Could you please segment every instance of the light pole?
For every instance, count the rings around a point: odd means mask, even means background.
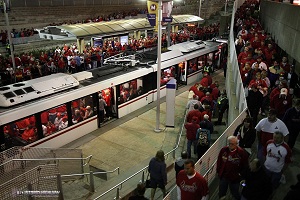
[[[199,17],[201,18],[200,14],[201,14],[202,0],[199,0]]]
[[[6,8],[6,2],[3,0],[2,3],[3,1],[3,6],[4,12],[6,23],[7,29],[6,27],[8,36],[10,48],[10,52],[12,60],[13,67],[14,73],[15,74],[16,67],[14,55],[13,51],[13,47],[10,28],[9,22],[8,15]],[[16,75],[14,78],[14,82],[16,82]]]
[[[158,36],[157,55],[157,100],[156,119],[156,126],[154,131],[156,132],[160,132],[162,130],[159,128],[160,124],[160,88],[161,70],[161,42],[162,36],[161,38],[162,28],[161,24],[162,20],[162,0],[159,0],[158,3],[158,25],[157,23],[158,29]]]

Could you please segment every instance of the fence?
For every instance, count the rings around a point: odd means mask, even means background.
[[[12,38],[12,43],[15,45],[21,44],[25,44],[29,42],[34,41],[41,40],[41,39],[38,34],[35,34],[35,35],[27,37],[22,37]]]
[[[138,0],[11,0],[11,7],[30,7],[49,6],[80,6],[99,5],[121,5],[140,4],[145,4],[145,2]]]
[[[78,149],[62,149],[40,148],[30,148],[14,147],[0,153],[1,162],[0,167],[0,183],[4,183],[30,170],[39,165],[50,164],[56,164],[60,173],[65,174],[83,173],[83,166],[82,151]],[[68,160],[58,160],[58,158],[71,158]],[[2,187],[0,187],[0,192],[2,191]]]
[[[0,193],[0,200],[9,200],[14,199],[18,200],[29,199],[46,199],[53,198],[57,199],[58,198],[62,199],[62,192],[59,186],[57,178],[59,173],[58,169],[56,165],[52,164],[53,165],[44,165],[38,166],[0,185],[1,188]]]

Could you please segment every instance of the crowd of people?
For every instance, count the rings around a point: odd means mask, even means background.
[[[66,44],[62,47],[57,46],[56,48],[44,51],[23,53],[19,55],[14,55],[15,59],[16,69],[13,68],[12,58],[0,55],[0,73],[2,85],[7,85],[13,83],[36,78],[54,73],[61,72],[66,73],[64,72],[74,73],[102,66],[104,59],[111,56],[124,52],[131,51],[135,51],[156,46],[157,44],[157,37],[156,35],[152,37],[129,38],[128,43],[123,44],[115,38],[108,39],[104,40],[102,46],[93,46],[87,45],[82,53],[79,53],[77,46],[75,43],[68,45]],[[199,28],[195,27],[191,28],[192,27],[181,28],[183,29],[176,33],[171,33],[172,44],[183,42],[189,40],[194,33],[197,33],[197,37],[203,39],[210,39],[216,35],[219,27],[216,23],[212,25]],[[163,32],[162,41],[163,46],[167,46],[167,35]]]
[[[221,149],[218,155],[216,172],[219,178],[219,199],[226,199],[228,187],[234,200],[266,200],[271,199],[279,185],[290,180],[285,180],[284,172],[292,161],[292,156],[295,143],[300,130],[300,99],[293,102],[295,85],[299,80],[294,71],[293,66],[288,63],[287,55],[280,56],[275,44],[269,36],[265,35],[259,24],[259,20],[252,17],[258,7],[257,1],[248,1],[238,10],[236,19],[237,25],[237,51],[240,70],[247,96],[248,114],[227,140],[227,145]],[[176,182],[179,200],[207,199],[209,194],[207,182],[195,169],[193,158],[198,160],[209,147],[211,142],[210,135],[213,131],[215,125],[219,125],[219,119],[215,124],[210,121],[215,112],[219,113],[222,121],[222,111],[228,109],[228,102],[225,91],[219,92],[218,83],[214,83],[208,72],[204,72],[202,80],[190,88],[187,106],[188,112],[185,126],[186,130],[187,150],[182,152],[181,157],[175,161]],[[284,200],[298,199],[292,194],[299,194],[299,174],[297,184],[291,186],[291,190],[285,195]],[[192,153],[192,146],[194,146],[193,151],[195,158]],[[224,104],[224,109],[219,105]],[[162,183],[161,188],[165,188]],[[165,180],[161,182],[166,184]]]
[[[291,162],[292,150],[300,130],[300,101],[293,102],[295,87],[299,80],[294,68],[287,60],[287,55],[281,55],[270,35],[264,33],[257,18],[254,18],[258,2],[254,1],[248,1],[237,11],[236,24],[236,30],[237,34],[236,47],[242,80],[244,85],[247,97],[247,102],[249,114],[236,129],[232,136],[228,137],[228,146],[221,149],[217,162],[217,173],[220,179],[219,186],[219,199],[225,198],[229,187],[233,199],[240,200],[263,199],[267,199],[271,198],[272,194],[285,179],[284,172],[287,167]],[[199,147],[200,139],[197,135],[201,127],[198,118],[202,118],[201,113],[198,110],[189,112],[186,125],[187,133],[187,158],[191,157],[191,144],[194,143],[194,154]],[[198,109],[204,102],[193,99],[195,105],[194,108]],[[194,94],[204,95],[200,88],[192,90]],[[253,146],[256,139],[258,143],[258,147]],[[257,152],[257,158],[252,158]],[[239,191],[242,183],[242,192]],[[265,117],[268,110],[267,118]],[[251,161],[249,165],[247,161]]]

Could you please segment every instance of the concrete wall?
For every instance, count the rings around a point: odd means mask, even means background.
[[[261,1],[261,10],[260,14],[261,16],[261,22],[266,31],[270,33],[275,40],[276,43],[292,57],[300,63],[300,42],[298,41],[300,38],[300,6],[294,6],[290,4],[286,3],[282,3],[267,1]]]

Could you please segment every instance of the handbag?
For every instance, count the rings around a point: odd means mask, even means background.
[[[149,174],[151,173],[148,173],[145,183],[145,187],[147,188],[151,188],[151,181],[149,177]]]

